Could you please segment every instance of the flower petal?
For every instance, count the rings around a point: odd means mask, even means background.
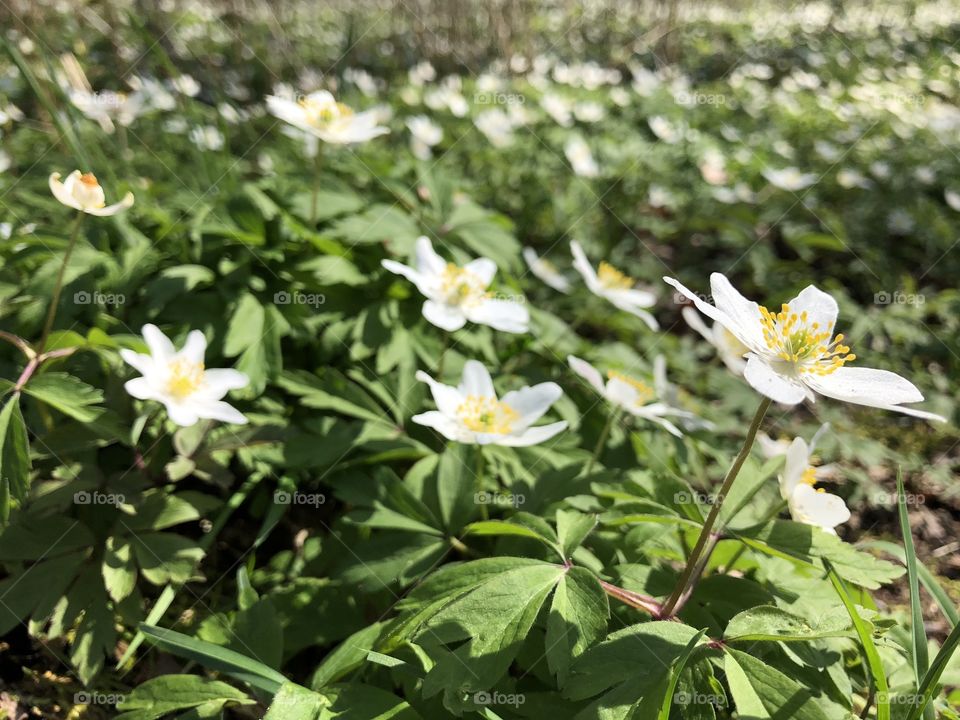
[[[418,289],[423,294],[429,296],[425,289],[428,285],[426,279],[420,272],[413,268],[396,261],[385,259],[381,261],[381,266],[385,269],[394,274],[400,275],[411,281]]]
[[[432,324],[446,331],[451,332],[458,330],[464,326],[467,319],[463,312],[458,306],[450,305],[433,300],[426,300],[422,307],[422,313],[425,319]]]
[[[74,170],[67,178],[65,182],[60,182],[61,174],[57,172],[52,173],[49,177],[49,186],[52,193],[59,202],[74,209],[80,210],[82,209],[78,202],[74,199],[68,188],[66,183],[68,182],[72,185],[81,175],[80,170]]]
[[[491,299],[474,306],[465,308],[466,317],[475,323],[489,326],[499,331],[519,334],[529,332],[529,311],[525,305],[512,301]]]
[[[563,394],[561,387],[553,382],[545,382],[536,385],[507,393],[502,399],[503,403],[509,406],[521,416],[516,422],[517,427],[528,427],[538,420]]]
[[[489,286],[497,272],[497,267],[494,261],[487,258],[480,257],[471,261],[464,266],[465,270],[476,275],[483,283],[484,287]]]
[[[205,352],[207,345],[207,341],[203,333],[198,330],[193,330],[188,335],[185,343],[177,355],[195,364],[202,364],[204,360]]]
[[[455,416],[457,408],[461,405],[464,399],[460,389],[446,385],[436,380],[423,371],[418,371],[415,376],[417,380],[428,384],[430,388],[433,399],[439,411],[446,416],[451,417]]]
[[[414,423],[424,426],[432,428],[449,440],[465,443],[469,443],[473,442],[472,434],[453,420],[439,411],[429,411],[421,414],[414,415],[411,419]]]
[[[606,391],[602,373],[589,363],[572,355],[568,355],[567,360],[572,370],[578,375],[584,379],[600,394],[604,395]]]
[[[595,270],[589,261],[580,244],[576,241],[572,241],[570,245],[573,258],[573,267],[580,273],[591,292],[596,293],[599,288],[599,281]]]
[[[761,320],[761,316],[758,304],[745,298],[730,282],[722,273],[711,273],[711,291],[714,303],[723,314],[732,321],[734,326],[727,328],[751,349],[765,348]]]
[[[810,451],[805,441],[800,437],[796,437],[786,451],[784,464],[780,479],[780,490],[782,498],[789,500],[795,489],[801,484],[801,480],[810,462]]]
[[[247,418],[235,408],[228,403],[218,400],[207,400],[194,403],[195,411],[200,418],[211,419],[234,424],[248,424]]]
[[[806,311],[808,318],[808,323],[817,323],[819,330],[824,331],[834,327],[838,314],[838,306],[834,298],[813,285],[809,285],[788,303],[792,313],[800,314]]]
[[[541,443],[551,438],[566,429],[568,424],[565,420],[558,422],[536,427],[530,427],[520,434],[500,436],[492,443],[498,445],[510,447],[525,447]]]
[[[850,519],[850,512],[842,498],[832,494],[818,491],[809,485],[803,484],[797,486],[789,500],[790,515],[797,521],[816,526],[833,533],[835,527]]]
[[[447,266],[447,262],[435,251],[429,238],[425,236],[421,236],[417,238],[415,245],[415,254],[417,266],[417,270],[422,273],[437,275],[443,272]]]
[[[480,397],[496,397],[495,391],[491,377],[487,369],[481,362],[474,360],[467,360],[463,367],[461,383],[457,389],[464,396],[472,395]]]
[[[171,421],[180,426],[187,427],[192,426],[198,421],[199,417],[193,404],[181,404],[163,400],[166,410]]]
[[[920,402],[924,399],[922,393],[908,380],[892,372],[872,368],[840,367],[826,375],[805,374],[802,379],[810,388],[824,396],[847,402],[885,409],[901,409],[891,407],[906,403]]]
[[[144,376],[127,381],[124,385],[125,390],[133,397],[141,400],[158,399],[158,395],[155,391],[153,386]]]
[[[175,355],[176,351],[174,345],[158,327],[152,324],[145,324],[142,329],[142,336],[147,345],[151,355],[156,363],[163,364],[167,363]]]
[[[231,390],[240,389],[246,387],[250,381],[249,377],[243,372],[227,368],[229,369],[216,369],[206,370],[204,374],[204,385],[202,389],[203,397],[219,400]]]
[[[656,319],[648,312],[621,297],[619,292],[615,293],[605,291],[602,295],[613,304],[617,308],[640,318],[651,330],[659,330],[659,325]]]
[[[143,375],[151,374],[155,369],[154,361],[150,355],[138,353],[128,349],[120,349],[120,355],[123,360]]]
[[[785,405],[796,405],[808,397],[807,392],[801,382],[778,373],[764,360],[756,355],[750,354],[744,372],[744,378],[753,388],[763,395]]]
[[[87,214],[103,217],[111,216],[129,208],[134,204],[134,195],[128,191],[125,196],[118,203],[101,208],[88,208],[84,210]]]

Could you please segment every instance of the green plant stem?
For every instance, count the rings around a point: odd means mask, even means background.
[[[38,351],[43,352],[54,323],[67,267],[78,239],[84,215],[83,211],[78,211],[63,260],[62,264],[58,273],[46,319],[40,341],[38,345]]]
[[[619,416],[619,410],[614,408],[610,413],[589,460],[586,465],[584,474],[588,476],[603,450],[605,446],[614,423]]]
[[[316,154],[314,158],[314,181],[311,195],[310,226],[315,226],[317,221],[318,205],[321,172],[322,166],[321,156],[322,150],[322,142],[318,140]]]
[[[484,492],[484,479],[485,461],[482,444],[476,446],[477,452],[476,488],[477,497],[481,497]],[[480,514],[482,520],[487,520],[489,516],[487,504],[480,502]]]
[[[694,573],[709,542],[714,534],[714,527],[719,517],[724,502],[750,452],[763,419],[772,401],[764,396],[751,422],[744,444],[729,470],[719,491],[717,499],[712,506],[693,550],[690,555],[676,587],[670,597],[664,605],[661,617],[666,618],[672,617],[679,600],[695,580]]]

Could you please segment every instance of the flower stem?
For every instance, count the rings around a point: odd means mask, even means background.
[[[482,445],[476,445],[477,460],[476,479],[476,498],[482,498],[485,491],[484,486],[484,480],[485,460]],[[480,511],[481,519],[485,521],[489,518],[487,503],[481,501],[480,506]]]
[[[318,143],[317,151],[314,157],[314,181],[311,196],[311,200],[310,223],[312,227],[316,225],[318,208],[318,204],[321,170],[322,164],[321,160],[322,144]]]
[[[696,581],[695,573],[702,572],[705,563],[701,563],[701,558],[707,546],[716,536],[714,528],[723,504],[751,450],[761,423],[771,403],[769,398],[764,397],[757,410],[750,425],[744,444],[729,470],[707,517],[696,544],[688,559],[687,563],[673,592],[663,607],[661,618],[672,617],[679,601],[685,594],[689,586]]]
[[[84,215],[83,211],[79,211],[76,217],[62,264],[58,273],[46,319],[40,341],[37,347],[39,352],[43,352],[54,323],[67,267],[79,236],[79,232]]]
[[[599,437],[592,454],[585,468],[585,475],[589,475],[593,467],[603,450],[605,446],[614,423],[619,416],[619,411],[616,409],[612,409],[609,415],[605,425]]]
[[[632,607],[643,610],[655,618],[659,616],[661,609],[659,603],[652,597],[624,589],[602,580],[599,580],[600,584],[606,594]]]

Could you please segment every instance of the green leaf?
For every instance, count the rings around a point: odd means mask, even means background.
[[[228,647],[251,657],[268,666],[279,669],[282,663],[283,649],[283,628],[276,610],[268,596],[258,600],[251,606],[241,610],[236,614]]]
[[[919,684],[929,669],[929,659],[923,613],[919,591],[918,564],[912,536],[902,475],[902,470],[898,470],[897,483],[899,517],[903,539],[910,596],[912,648],[912,658],[916,682]],[[934,720],[934,712],[932,707],[927,707],[924,711],[925,720]]]
[[[70,375],[58,372],[48,372],[32,378],[24,387],[23,392],[73,418],[84,423],[89,423],[98,419],[103,414],[103,408],[91,407],[101,402],[103,398],[103,392]]]
[[[31,467],[27,432],[19,406],[19,393],[14,393],[0,412],[0,528],[8,524],[12,502],[22,503],[25,499],[29,488]]]
[[[921,713],[925,711],[937,687],[938,683],[957,647],[960,642],[960,625],[957,625],[950,633],[932,662],[929,669],[920,684],[918,690],[919,700],[910,712],[907,720],[917,720]]]
[[[804,641],[832,637],[855,637],[855,630],[846,612],[829,612],[819,619],[815,624],[809,623],[804,619],[773,606],[766,605],[752,608],[738,614],[730,620],[724,632],[725,642],[786,641]]]
[[[375,646],[384,628],[384,623],[377,622],[356,632],[345,640],[335,649],[327,655],[311,676],[310,687],[315,690],[321,690],[326,686],[341,679],[348,674],[363,665],[367,658],[368,654]]]
[[[476,498],[474,493],[475,483],[470,463],[470,447],[465,444],[450,442],[440,457],[437,469],[437,497],[444,527],[452,534],[458,532],[476,511]]]
[[[371,685],[350,683],[332,686],[323,692],[331,706],[320,713],[320,720],[403,720],[422,720],[421,716],[405,701],[382,689]],[[282,720],[288,720],[285,716]]]
[[[475,522],[467,526],[467,533],[474,535],[501,535],[523,537],[539,541],[557,553],[561,560],[566,560],[562,550],[557,541],[556,533],[545,520],[529,513],[519,512],[507,520],[496,520]]]
[[[134,562],[132,546],[128,540],[116,537],[109,537],[106,543],[101,570],[106,588],[111,598],[116,602],[120,602],[131,594],[136,586],[137,570]]]
[[[143,533],[131,536],[135,555],[143,577],[153,584],[160,585],[170,582],[177,583],[184,583],[192,577],[196,566],[205,553],[193,540],[173,533]]]
[[[214,706],[218,711],[231,704],[244,705],[256,704],[254,700],[241,691],[225,683],[194,675],[167,674],[146,681],[131,691],[117,706],[118,710],[125,711],[116,720],[157,720],[173,712],[193,708]]]
[[[739,717],[754,720],[778,720],[783,717],[795,720],[830,720],[814,699],[812,692],[780,671],[745,653],[727,647],[724,664],[728,682]]]
[[[569,559],[596,526],[598,518],[594,515],[587,515],[574,511],[558,510],[556,514],[557,537],[564,559]]]
[[[103,667],[106,655],[113,652],[116,642],[116,634],[112,609],[110,605],[99,573],[91,566],[78,579],[70,592],[71,596],[80,596],[71,600],[74,604],[83,609],[81,620],[74,633],[70,654],[70,658],[78,676],[85,685],[89,685]]]
[[[551,672],[556,675],[561,686],[565,683],[572,662],[605,634],[610,611],[608,599],[597,579],[590,571],[580,567],[571,567],[560,579],[554,592],[547,622],[546,645],[546,659]]]
[[[318,720],[322,709],[329,704],[327,699],[322,695],[308,689],[292,683],[284,683],[279,689],[272,701],[264,720]]]

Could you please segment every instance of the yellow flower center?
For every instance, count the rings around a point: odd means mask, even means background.
[[[816,322],[810,323],[806,310],[800,313],[792,312],[788,304],[783,304],[779,313],[774,314],[764,307],[760,307],[761,320],[765,344],[779,359],[795,365],[798,371],[821,375],[828,375],[846,363],[856,360],[856,355],[850,354],[850,348],[842,343],[844,336],[839,334],[832,338],[832,323],[823,328]]]
[[[490,295],[486,292],[485,284],[482,279],[474,273],[453,263],[448,263],[441,276],[441,292],[449,305],[464,305],[475,304]]]
[[[816,474],[816,469],[812,466],[808,466],[802,475],[800,481],[800,483],[808,485],[815,488],[818,493],[824,493],[826,492],[824,488],[816,488],[815,486],[817,481]]]
[[[627,375],[614,371],[608,371],[608,379],[613,380],[615,379],[627,383],[635,389],[637,394],[636,405],[641,406],[646,405],[655,398],[656,394],[653,388],[642,381]]]
[[[504,435],[512,431],[513,425],[520,417],[518,412],[509,405],[489,396],[468,395],[462,403],[457,407],[456,414],[465,427],[475,432]]]
[[[196,392],[203,383],[205,367],[203,363],[195,363],[183,358],[176,358],[168,365],[169,375],[166,386],[166,391],[176,399],[182,400]]]
[[[599,265],[597,274],[599,282],[604,288],[612,290],[621,290],[633,288],[634,283],[633,279],[623,273],[607,262],[602,261]]]
[[[338,102],[333,103],[320,101],[308,98],[303,98],[297,102],[305,111],[307,123],[316,127],[321,127],[326,126],[335,121],[347,118],[354,114],[352,109],[344,103]]]

